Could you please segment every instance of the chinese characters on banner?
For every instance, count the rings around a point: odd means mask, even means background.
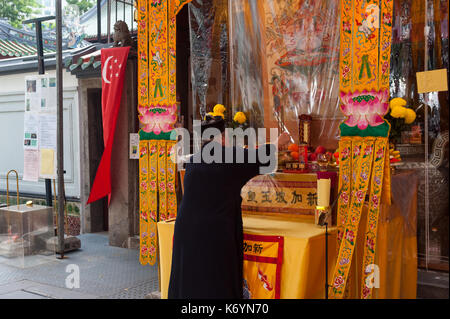
[[[244,258],[244,295],[250,299],[280,299],[281,277],[281,270],[283,259],[284,237],[276,236],[264,236],[260,235],[244,234],[244,242],[243,246]]]
[[[253,212],[262,213],[274,213],[278,215],[288,214],[292,216],[294,215],[300,217],[313,218],[314,214],[314,210],[317,204],[317,174],[276,174],[273,176],[267,176],[261,175],[254,178],[247,183],[241,191],[242,200],[242,212],[249,214]]]

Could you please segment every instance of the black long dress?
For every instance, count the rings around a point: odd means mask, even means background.
[[[173,244],[172,265],[168,295],[168,299],[197,299],[212,298],[216,299],[243,298],[243,230],[241,210],[241,189],[250,179],[259,174],[260,161],[257,159],[256,163],[248,163],[248,153],[245,149],[245,163],[193,163],[187,162],[184,183],[184,193],[175,224]],[[265,147],[266,154],[275,147],[268,143]],[[221,146],[224,159],[225,148]],[[235,155],[236,149],[232,148]]]

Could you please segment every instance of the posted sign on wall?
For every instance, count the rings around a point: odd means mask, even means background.
[[[24,173],[23,180],[32,181],[38,181],[38,177],[52,179],[56,178],[56,125],[57,121],[56,110],[56,77],[47,75],[34,75],[25,77],[25,103],[24,126],[24,137],[23,141],[24,151]]]

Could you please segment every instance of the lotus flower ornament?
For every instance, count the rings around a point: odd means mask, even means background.
[[[152,105],[148,108],[144,106],[139,105],[138,110],[140,114],[139,117],[140,122],[145,125],[142,129],[147,133],[153,132],[154,134],[158,135],[162,132],[169,132],[173,129],[173,125],[176,121],[176,112],[177,108],[176,104],[166,106],[157,104],[159,105]]]
[[[365,90],[361,92],[357,91],[350,93],[340,92],[341,103],[341,109],[347,118],[344,123],[350,127],[354,127],[356,126],[361,130],[365,130],[369,125],[373,127],[379,126],[385,122],[383,116],[387,113],[389,108],[388,99],[388,91],[386,90],[374,91],[376,90],[368,91]]]

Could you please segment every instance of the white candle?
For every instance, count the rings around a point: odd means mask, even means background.
[[[331,183],[331,179],[318,179],[317,182],[317,205],[319,206],[328,207],[329,205],[330,195]]]

